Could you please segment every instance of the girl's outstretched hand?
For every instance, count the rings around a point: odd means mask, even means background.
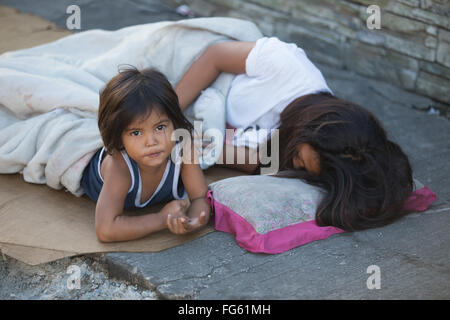
[[[187,201],[182,199],[183,200],[173,200],[168,203],[161,209],[160,213],[167,217],[168,214],[172,214],[172,216],[185,215],[188,208],[189,204]]]
[[[180,215],[176,215],[170,214],[167,217],[167,224],[168,228],[172,233],[177,234],[185,234],[206,225],[207,221],[207,215],[203,210],[198,217],[191,218],[184,214]]]

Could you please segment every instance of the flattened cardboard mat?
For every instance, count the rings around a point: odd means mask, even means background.
[[[95,231],[95,203],[85,196],[79,198],[68,192],[61,190],[55,190],[45,185],[38,185],[25,182],[21,174],[0,175],[0,249],[4,254],[31,265],[35,265],[75,255],[105,252],[158,252],[185,243],[215,230],[211,222],[206,228],[184,235],[174,235],[169,230],[165,230],[151,234],[142,239],[115,243],[102,243],[98,241]],[[208,184],[214,181],[241,174],[236,171],[223,168],[212,168],[205,171]],[[129,215],[146,214],[158,211],[164,205],[157,205],[134,212],[130,211],[123,213]]]

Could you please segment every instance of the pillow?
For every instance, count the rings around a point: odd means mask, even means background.
[[[215,226],[216,230],[233,234],[239,246],[249,251],[262,253],[277,254],[310,242],[327,238],[334,234],[346,232],[333,226],[319,227],[315,222],[315,212],[326,191],[320,188],[308,184],[298,179],[281,178],[265,175],[258,176],[239,176],[218,181],[210,184],[207,199],[214,211]],[[405,203],[404,208],[409,211],[424,211],[436,199],[436,195],[430,189],[414,179],[415,183],[415,190]]]

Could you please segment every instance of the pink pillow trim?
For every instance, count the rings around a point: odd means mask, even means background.
[[[437,195],[430,189],[426,185],[422,188],[414,191],[404,203],[403,208],[405,211],[416,212],[425,211],[431,204],[433,202],[437,199]]]
[[[215,229],[219,231],[230,233],[235,235],[238,245],[247,250],[252,252],[256,252],[274,254],[280,253],[301,245],[314,241],[324,239],[336,233],[341,233],[345,231],[331,226],[325,227],[321,227],[317,226],[314,220],[300,223],[271,231],[265,234],[261,234],[257,233],[251,224],[228,207],[214,200],[212,195],[212,191],[208,190],[207,199],[214,208],[215,216]],[[290,242],[285,240],[290,238]]]
[[[325,239],[334,234],[346,232],[343,230],[332,226],[322,227],[316,225],[315,220],[304,222],[274,230],[264,234],[257,233],[253,226],[242,217],[226,206],[214,200],[211,189],[207,194],[207,200],[214,210],[215,218],[215,229],[219,231],[230,233],[234,235],[239,246],[251,252],[260,253],[276,254],[281,253],[301,245],[314,241]],[[403,208],[408,211],[425,211],[431,203],[437,199],[436,194],[426,187],[414,191],[406,201]]]

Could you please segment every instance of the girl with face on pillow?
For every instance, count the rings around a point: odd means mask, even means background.
[[[398,144],[389,140],[385,130],[372,113],[354,103],[337,98],[328,87],[321,73],[307,57],[304,51],[292,43],[285,43],[274,37],[270,38],[265,37],[253,42],[243,42],[233,41],[217,43],[209,46],[189,68],[175,87],[181,109],[185,110],[223,71],[236,74],[227,97],[227,126],[236,128],[234,145],[225,144],[222,156],[225,160],[227,151],[233,148],[235,156],[239,149],[245,148],[247,157],[246,164],[226,163],[225,166],[257,174],[260,165],[249,163],[249,154],[256,150],[238,141],[255,141],[259,144],[257,132],[259,128],[279,129],[280,168],[276,176],[302,179],[310,184],[321,187],[328,191],[316,212],[316,223],[320,226],[335,226],[348,232],[387,225],[407,213],[401,208],[413,189],[412,170],[408,158]]]

